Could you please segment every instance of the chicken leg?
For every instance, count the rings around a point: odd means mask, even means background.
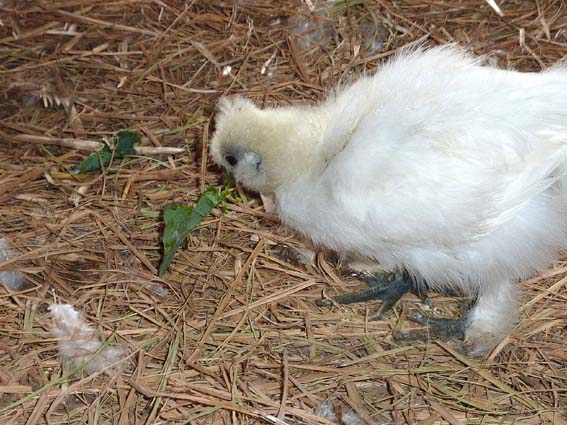
[[[376,299],[380,299],[382,303],[378,311],[372,318],[385,319],[385,314],[394,307],[404,294],[412,293],[420,298],[423,303],[431,307],[432,303],[430,299],[425,293],[427,285],[419,285],[405,272],[400,274],[381,272],[372,274],[356,273],[356,277],[368,284],[369,289],[362,291],[338,296],[332,299],[322,299],[315,302],[320,306],[331,306],[334,302],[338,304],[349,304],[368,301]],[[395,334],[396,339],[410,341],[425,341],[438,338],[444,340],[458,339],[464,340],[467,327],[469,323],[468,314],[475,302],[467,302],[463,308],[464,312],[463,316],[457,319],[439,318],[430,317],[420,313],[416,313],[408,317],[411,321],[424,325],[426,329],[415,329],[400,331]],[[456,296],[460,295],[452,291],[446,295]]]
[[[483,287],[473,298],[464,303],[462,317],[455,319],[430,317],[421,313],[414,313],[407,318],[424,326],[424,328],[404,330],[395,333],[394,337],[399,340],[412,341],[427,341],[435,339],[448,340],[458,340],[462,342],[462,351],[470,357],[480,357],[497,345],[505,336],[510,334],[517,320],[517,315],[519,299],[519,290],[510,279],[503,278],[491,282]],[[430,289],[426,284],[418,285],[405,273],[401,275],[384,273],[367,276],[358,276],[370,285],[370,289],[361,292],[340,296],[334,299],[335,303],[346,304],[380,298],[383,302],[377,314],[380,318],[397,303],[403,294],[411,292],[420,297],[425,304],[431,305],[431,301],[425,294],[425,290]],[[462,295],[458,292],[450,289],[441,292],[446,295],[455,296]],[[319,300],[317,305],[332,305],[332,300]]]
[[[462,350],[468,357],[480,357],[496,346],[505,336],[510,334],[518,319],[519,289],[508,279],[504,278],[491,282],[483,287],[476,295],[473,300],[465,304],[462,317],[458,319],[432,318],[419,313],[412,315],[409,319],[425,326],[425,329],[413,329],[400,331],[394,335],[397,340],[418,340],[427,341],[433,339],[457,339],[463,342]]]

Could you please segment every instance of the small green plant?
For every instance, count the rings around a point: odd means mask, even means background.
[[[163,214],[164,224],[163,244],[164,252],[164,256],[159,268],[159,275],[162,276],[169,267],[177,250],[187,245],[187,236],[203,219],[209,215],[212,209],[220,205],[223,212],[227,209],[224,203],[225,199],[230,196],[234,199],[238,199],[233,190],[225,186],[223,189],[212,187],[206,189],[193,207],[186,205],[171,205],[165,206]]]
[[[140,137],[137,133],[129,131],[120,131],[117,135],[114,145],[112,149],[106,145],[103,148],[92,154],[79,165],[78,169],[78,173],[83,173],[93,171],[100,170],[109,165],[112,158],[119,159],[126,156],[135,155],[136,153],[134,145],[140,142]]]

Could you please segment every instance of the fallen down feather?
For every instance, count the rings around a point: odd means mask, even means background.
[[[51,331],[54,336],[59,339],[58,344],[59,352],[65,369],[71,371],[84,365],[83,370],[88,374],[104,371],[110,376],[119,370],[127,356],[127,352],[122,346],[103,346],[102,341],[97,337],[95,329],[83,319],[75,307],[69,304],[51,304],[49,310],[54,326]]]
[[[16,271],[12,271],[9,270],[5,271],[0,271],[0,282],[8,289],[14,291],[19,291],[25,289],[27,285],[26,281],[23,275]],[[4,238],[0,238],[0,262],[6,261],[13,257],[18,255],[16,251],[12,248],[8,240]]]

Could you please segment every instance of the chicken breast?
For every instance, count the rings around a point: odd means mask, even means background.
[[[214,160],[234,173],[235,178],[251,190],[275,193],[278,214],[284,222],[318,244],[346,254],[379,262],[385,270],[408,272],[416,282],[438,291],[457,290],[475,295],[477,303],[466,315],[465,344],[470,355],[484,354],[512,330],[518,316],[519,290],[515,282],[547,268],[567,247],[567,66],[558,65],[540,73],[523,73],[486,66],[455,45],[403,52],[379,68],[377,72],[335,92],[319,105],[259,109],[251,102],[240,97],[221,100],[211,151]]]

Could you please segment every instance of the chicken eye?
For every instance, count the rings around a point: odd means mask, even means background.
[[[234,167],[238,162],[237,158],[231,154],[226,154],[224,157],[224,158],[230,166]]]

